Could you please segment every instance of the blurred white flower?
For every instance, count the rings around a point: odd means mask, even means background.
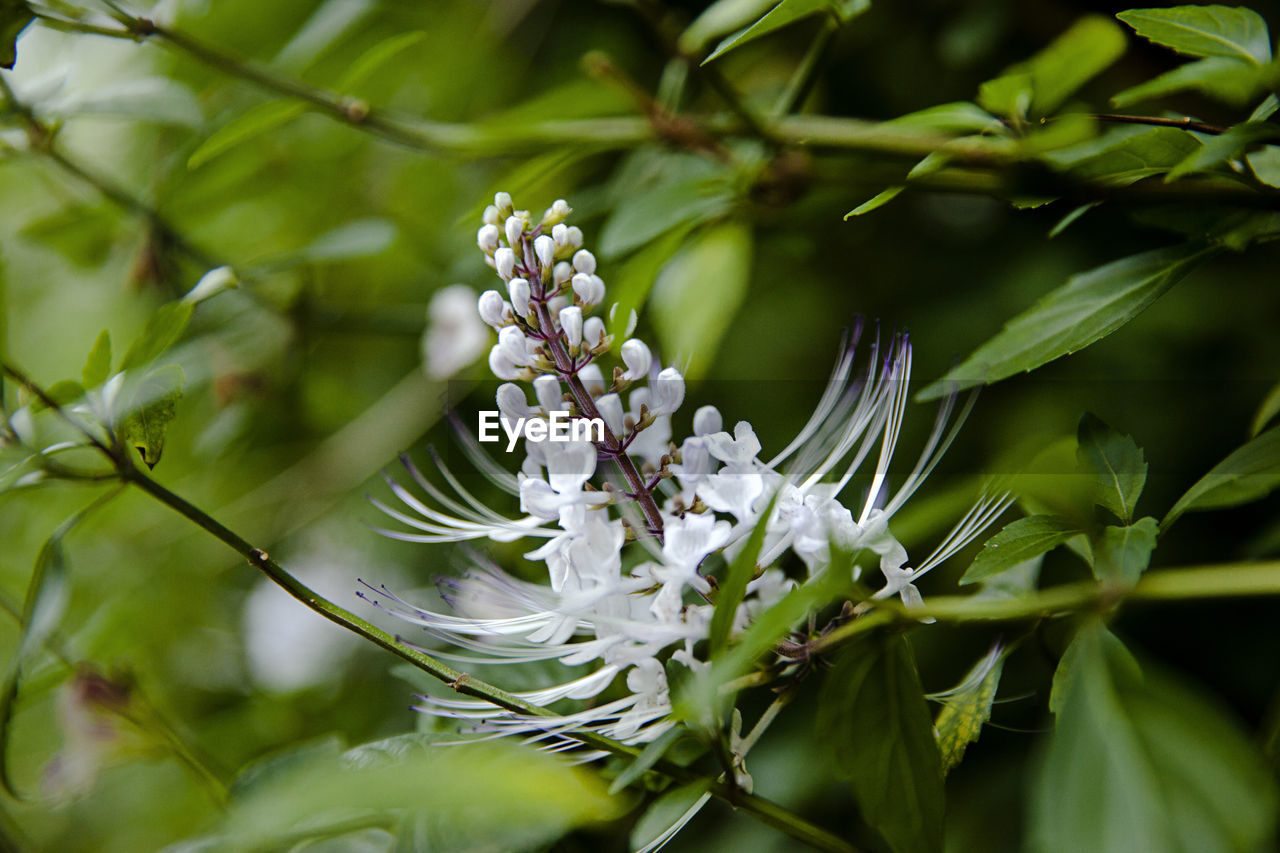
[[[428,323],[422,342],[425,370],[433,379],[444,379],[456,374],[471,364],[487,351],[490,341],[489,328],[477,312],[477,297],[474,291],[465,285],[459,284],[441,289],[432,296],[427,312]]]

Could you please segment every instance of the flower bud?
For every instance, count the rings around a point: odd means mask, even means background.
[[[566,233],[566,241],[567,245],[577,248],[582,246],[584,240],[582,230],[576,226],[569,226]]]
[[[567,245],[567,234],[568,230],[566,225],[558,224],[551,229],[551,236],[557,247],[562,247]]]
[[[592,253],[584,249],[580,249],[574,255],[572,261],[573,267],[579,272],[587,274],[591,274],[595,272],[596,266],[596,261]]]
[[[652,356],[649,347],[642,341],[638,339],[630,339],[623,344],[621,350],[621,357],[627,369],[623,377],[628,381],[636,381],[647,376],[652,363]]]
[[[541,235],[534,239],[534,251],[544,272],[550,272],[554,264],[555,243],[553,239],[546,235]]]
[[[606,335],[606,330],[605,325],[602,319],[598,317],[593,316],[586,318],[584,325],[584,340],[590,347],[598,347],[603,345]]]
[[[567,262],[561,261],[555,265],[553,273],[553,280],[558,286],[571,279],[574,275],[572,265]]]
[[[489,290],[480,295],[478,302],[478,309],[481,319],[488,325],[496,329],[502,328],[505,324],[505,314],[506,304],[501,295],[495,290]]]
[[[491,255],[499,246],[500,233],[496,225],[486,224],[479,229],[477,233],[477,243],[480,249],[487,254]]]
[[[524,229],[524,221],[515,216],[511,216],[506,219],[504,227],[505,231],[505,235],[508,245],[514,250],[519,248]]]
[[[490,350],[489,365],[491,371],[497,378],[505,380],[519,380],[522,375],[520,370],[510,361],[500,344],[495,346]]]
[[[586,390],[594,397],[604,393],[606,387],[601,369],[597,364],[592,363],[585,366],[578,371],[579,378]]]
[[[503,280],[510,281],[514,274],[515,258],[514,250],[504,247],[496,250],[494,255],[495,267],[499,275]]]
[[[500,218],[509,217],[513,210],[513,204],[510,194],[506,192],[497,192],[494,198],[494,205]]]
[[[510,421],[515,421],[528,417],[535,412],[529,405],[522,389],[518,386],[508,382],[498,388],[496,394],[496,402],[502,416]]]
[[[527,318],[530,311],[530,305],[531,291],[529,282],[523,278],[512,278],[508,285],[508,291],[512,307],[516,314],[523,318]]]
[[[183,298],[184,302],[195,304],[199,303],[219,294],[225,290],[237,287],[239,283],[238,276],[230,266],[220,266],[209,271],[202,276],[197,283]]]
[[[482,220],[485,224],[497,226],[501,220],[496,206],[492,205],[488,205],[483,212]]]
[[[583,333],[583,318],[581,309],[575,306],[563,308],[559,313],[559,318],[562,330],[570,347],[575,348],[581,346]]]
[[[529,361],[527,350],[527,339],[523,331],[515,326],[509,326],[502,329],[499,333],[499,347],[509,362],[517,366],[526,366]]]
[[[566,405],[563,399],[563,394],[559,381],[555,376],[544,374],[534,380],[533,385],[539,404],[547,413],[566,410]]]
[[[553,219],[557,221],[561,221],[572,213],[572,210],[565,199],[557,199],[552,205],[548,211],[548,219]]]
[[[617,393],[601,395],[596,401],[597,409],[612,433],[616,436],[623,432],[624,414],[622,403]]]
[[[685,395],[685,382],[683,376],[674,368],[669,367],[661,371],[655,380],[650,383],[652,394],[651,412],[656,416],[669,415],[676,411],[682,403]]]
[[[693,428],[695,436],[703,436],[723,431],[723,423],[721,415],[714,406],[708,405],[699,408],[695,413],[693,420]]]

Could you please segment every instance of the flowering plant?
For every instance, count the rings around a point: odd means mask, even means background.
[[[463,662],[514,663],[554,660],[586,674],[518,695],[537,707],[580,699],[581,709],[550,717],[513,712],[481,699],[421,696],[418,709],[439,717],[466,720],[472,732],[521,733],[555,751],[579,746],[569,731],[584,728],[629,745],[652,742],[675,726],[670,671],[705,674],[712,655],[789,596],[822,586],[853,595],[854,582],[881,583],[871,599],[899,596],[909,613],[923,605],[916,581],[976,537],[1009,505],[1005,495],[980,499],[927,558],[913,562],[891,530],[891,521],[935,467],[974,401],[956,413],[954,393],[941,404],[933,430],[910,473],[891,489],[888,474],[907,406],[912,350],[906,334],[872,338],[864,366],[857,366],[862,324],[855,329],[806,425],[787,446],[767,459],[751,424],[743,419],[727,431],[722,414],[709,404],[693,412],[691,433],[675,443],[672,422],[686,399],[686,382],[676,367],[662,367],[647,344],[635,336],[619,342],[597,313],[607,292],[579,228],[565,224],[572,209],[560,199],[537,221],[498,192],[477,235],[477,243],[504,286],[479,296],[478,315],[498,333],[487,363],[500,380],[496,405],[508,421],[566,416],[604,421],[599,440],[526,440],[518,474],[508,475],[473,442],[466,443],[477,466],[514,497],[524,515],[514,518],[477,501],[441,462],[441,472],[457,493],[450,495],[405,461],[423,497],[389,479],[390,487],[409,512],[376,502],[403,529],[382,532],[409,542],[438,543],[477,540],[542,542],[524,558],[545,565],[546,584],[520,580],[478,553],[465,576],[441,580],[449,614],[418,607],[381,587],[372,600],[447,645],[431,653]],[[806,672],[809,652],[803,636],[762,656],[768,681],[788,681]],[[617,680],[626,684],[619,698],[601,701]],[[788,576],[789,564],[803,568],[798,577]],[[872,457],[870,476],[857,477]]]

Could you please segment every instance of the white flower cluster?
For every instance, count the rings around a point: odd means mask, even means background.
[[[877,597],[899,595],[909,608],[921,602],[914,581],[969,542],[1006,507],[1004,499],[985,499],[973,508],[929,558],[913,565],[888,525],[946,451],[967,409],[948,431],[955,400],[947,399],[915,468],[892,493],[885,482],[907,404],[912,349],[905,335],[873,342],[866,366],[855,370],[856,337],[839,360],[808,424],[784,450],[766,461],[751,425],[741,420],[728,432],[717,409],[705,405],[692,415],[692,435],[673,445],[671,416],[684,402],[685,380],[674,367],[660,369],[645,342],[633,337],[616,346],[596,308],[606,291],[580,230],[563,222],[572,211],[558,200],[536,224],[502,192],[485,212],[476,241],[505,287],[479,297],[479,316],[499,333],[488,360],[495,375],[506,381],[497,391],[497,405],[506,418],[549,417],[552,412],[604,420],[608,427],[602,442],[526,442],[526,459],[514,478],[469,443],[476,466],[519,498],[522,517],[510,518],[476,500],[443,468],[457,495],[446,493],[406,462],[430,504],[388,478],[389,485],[414,515],[378,503],[381,509],[416,532],[382,531],[401,540],[423,542],[546,540],[524,556],[546,565],[548,584],[524,582],[481,560],[466,576],[443,583],[444,598],[454,613],[438,613],[413,606],[380,588],[374,602],[455,648],[432,653],[464,662],[507,663],[554,660],[587,671],[582,677],[519,696],[540,707],[565,699],[593,700],[622,677],[624,695],[554,719],[518,715],[476,699],[422,697],[420,710],[474,722],[476,730],[525,733],[558,749],[565,726],[589,728],[629,744],[650,741],[672,725],[666,665],[702,668],[716,588],[705,572],[715,554],[733,555],[759,523],[767,526],[758,569],[736,616],[735,630],[831,565],[832,548],[875,553],[885,582]],[[839,497],[872,454],[876,464],[860,501],[848,507]],[[808,577],[792,581],[780,567],[789,551],[803,563]],[[616,351],[620,363],[607,375],[600,365]],[[626,548],[643,549],[638,559],[623,559]],[[531,403],[520,381],[531,385],[536,403]]]

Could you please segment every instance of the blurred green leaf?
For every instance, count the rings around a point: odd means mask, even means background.
[[[871,0],[781,0],[774,8],[749,27],[724,39],[704,61],[703,65],[716,59],[728,52],[795,22],[820,13],[831,14],[842,23],[846,23],[869,9]]]
[[[1265,64],[1271,60],[1271,46],[1267,25],[1259,14],[1247,8],[1216,5],[1185,5],[1168,8],[1141,8],[1120,12],[1115,16],[1144,38],[1183,54],[1196,57],[1219,57],[1237,59],[1256,64]]]
[[[694,227],[687,225],[673,230],[640,249],[623,261],[610,282],[610,292],[618,307],[612,314],[608,328],[609,334],[621,336],[627,327],[632,311],[639,311],[649,296],[662,268],[666,265],[686,241]]]
[[[1129,526],[1105,526],[1100,539],[1093,544],[1093,569],[1095,576],[1100,580],[1116,581],[1128,586],[1135,584],[1149,565],[1151,554],[1156,546],[1160,526],[1153,517],[1145,517]]]
[[[1233,106],[1242,106],[1257,97],[1266,85],[1267,69],[1234,59],[1210,57],[1181,65],[1150,80],[1126,89],[1111,98],[1112,104],[1118,108],[1188,90],[1194,90]]]
[[[662,269],[650,295],[649,310],[665,359],[686,365],[685,375],[692,380],[703,376],[712,363],[721,339],[746,296],[752,267],[753,234],[749,225],[734,221],[709,226],[678,251]]]
[[[112,351],[109,331],[104,329],[98,336],[88,356],[82,371],[82,378],[85,388],[90,389],[95,388],[105,382],[111,372]]]
[[[889,187],[853,209],[844,215],[845,220],[872,212],[893,200],[906,188],[902,184]]]
[[[752,530],[745,544],[729,563],[723,576],[718,579],[714,609],[709,628],[708,637],[710,658],[715,658],[727,645],[736,615],[746,593],[748,584],[756,574],[757,564],[767,531],[768,523],[778,496],[776,492]]]
[[[1047,853],[1087,851],[1094,853],[1127,853],[1140,850],[1195,853],[1268,849],[1275,816],[1276,789],[1252,745],[1221,712],[1191,691],[1154,673],[1143,674],[1125,647],[1095,618],[1083,625],[1057,667],[1050,704],[1058,721],[1032,793],[1031,846]]]
[[[51,214],[25,223],[18,233],[24,238],[54,250],[61,256],[80,267],[97,267],[106,261],[115,240],[119,223],[119,214],[110,208],[77,204],[71,204]]]
[[[123,408],[124,414],[117,429],[120,440],[127,446],[135,448],[148,468],[154,468],[161,458],[168,427],[176,415],[177,404],[181,398],[185,377],[180,366],[168,363],[148,372],[141,377],[130,377],[122,394],[126,401]]]
[[[1011,522],[988,540],[981,551],[959,581],[960,586],[986,580],[1051,550],[1071,538],[1082,533],[1078,527],[1069,521],[1060,517],[1048,515],[1034,515]]]
[[[276,129],[304,114],[307,108],[304,104],[293,101],[270,101],[256,106],[237,116],[211,135],[192,152],[187,161],[187,167],[193,170],[234,147]]]
[[[1164,178],[1167,183],[1191,173],[1210,169],[1237,157],[1248,147],[1264,140],[1280,138],[1280,127],[1263,122],[1250,122],[1234,126],[1225,133],[1210,138],[1202,146],[1172,168]]]
[[[1250,427],[1250,437],[1256,437],[1280,412],[1280,383],[1276,383],[1270,390],[1264,398],[1253,418]]]
[[[338,91],[347,93],[359,86],[379,69],[405,51],[426,41],[427,33],[420,31],[411,31],[391,36],[370,48],[364,53],[344,72],[337,85]]]
[[[180,339],[191,319],[195,305],[185,302],[177,301],[164,304],[152,314],[140,335],[132,343],[121,364],[120,370],[128,370],[147,365],[164,353]]]
[[[679,37],[680,52],[690,55],[701,53],[704,48],[713,39],[749,26],[776,5],[778,0],[717,0],[700,13]]]
[[[983,727],[990,718],[1008,649],[997,643],[990,653],[974,665],[957,687],[935,698],[943,704],[936,717],[934,725],[941,758],[941,768],[944,775],[959,764],[968,745],[978,740]]]
[[[729,184],[722,169],[699,158],[694,161],[683,158],[668,164],[669,172],[653,176],[654,180],[641,187],[627,186],[631,181],[624,179],[620,181],[627,193],[601,228],[598,245],[600,254],[605,257],[617,257],[635,249],[664,234],[685,225],[693,225],[723,216],[729,211],[732,203]]]
[[[302,26],[275,56],[273,64],[280,68],[296,74],[305,70],[336,46],[378,6],[377,0],[323,0]]]
[[[1148,467],[1142,451],[1131,436],[1121,434],[1090,413],[1086,413],[1080,420],[1077,431],[1077,457],[1083,470],[1093,475],[1096,503],[1126,523],[1131,521],[1134,508],[1145,486]]]
[[[1006,323],[1003,330],[969,356],[963,363],[921,391],[920,399],[940,398],[954,387],[960,390],[982,384],[990,384],[1023,371],[1028,371],[1082,348],[1106,336],[1134,318],[1182,278],[1212,251],[1196,245],[1184,245],[1130,256],[1075,276],[1027,311]]]
[[[64,407],[80,399],[85,393],[84,387],[78,382],[74,380],[61,380],[51,385],[44,390],[47,397],[60,407]],[[37,412],[46,408],[43,398],[34,398],[31,404],[31,411]]]
[[[1030,59],[1007,70],[1000,77],[981,85],[977,100],[979,105],[989,112],[1007,116],[1024,114],[1047,115],[1055,111],[1084,84],[1115,62],[1124,52],[1126,45],[1123,33],[1112,21],[1100,15],[1087,15],[1079,19],[1047,47]]]
[[[310,263],[327,263],[377,255],[387,250],[396,239],[398,232],[396,225],[387,218],[368,217],[346,223],[323,234],[301,249],[261,262],[269,268],[283,268]]]
[[[672,788],[662,794],[638,820],[631,832],[629,849],[634,850],[646,849],[657,842],[683,821],[690,811],[696,810],[708,797],[709,781],[703,780]]]
[[[665,731],[657,738],[647,744],[641,752],[611,783],[608,793],[613,796],[638,780],[660,760],[666,752],[686,732],[680,726],[673,726]]]
[[[1246,157],[1246,161],[1258,179],[1269,186],[1280,187],[1280,146],[1269,145],[1264,147],[1259,151],[1250,153]]]
[[[978,133],[1004,130],[1004,125],[999,119],[972,103],[968,102],[954,102],[927,108],[888,120],[884,124],[889,127],[911,129],[940,133]]]
[[[843,651],[825,682],[816,722],[823,745],[829,749],[843,777],[849,779],[862,816],[881,834],[895,852],[941,851],[944,804],[940,753],[918,675],[905,637],[899,633],[888,633],[854,645]]]
[[[246,770],[233,788],[222,827],[212,840],[235,846],[267,846],[309,834],[321,838],[331,828],[358,817],[420,815],[430,826],[430,834],[451,850],[519,850],[539,847],[572,827],[614,818],[622,807],[594,776],[527,747],[508,742],[485,742],[453,747],[433,745],[431,735],[410,734],[375,742],[339,754],[332,740],[264,760]]]
[[[1161,529],[1167,529],[1179,516],[1188,511],[1224,508],[1250,502],[1265,496],[1280,485],[1280,427],[1275,427],[1257,436],[1230,454],[1193,485],[1177,502],[1161,522]]]

